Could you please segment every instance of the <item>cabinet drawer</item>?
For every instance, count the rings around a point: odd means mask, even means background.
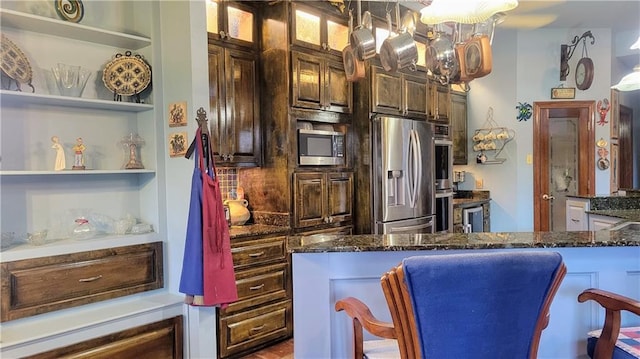
[[[64,357],[77,359],[84,358],[99,359],[103,358],[170,359],[178,359],[183,358],[183,319],[181,315],[172,318],[114,333],[101,337],[27,357],[29,359],[51,359]]]
[[[219,357],[223,358],[249,350],[261,344],[267,343],[278,339],[291,336],[292,332],[292,305],[290,300],[262,307],[251,311],[243,312],[233,316],[221,318],[219,331],[220,335],[219,350]]]
[[[232,254],[234,266],[236,268],[265,263],[276,260],[281,260],[285,258],[285,236],[252,240],[241,242],[232,242]]]
[[[48,257],[38,258],[2,263],[2,290],[4,294],[1,300],[1,322],[113,298],[163,287],[162,250],[162,242],[122,247]]]
[[[271,302],[280,301],[288,298],[289,267],[288,263],[279,263],[276,264],[248,270],[236,272],[236,282],[238,294],[238,301],[230,304],[224,309],[220,310],[220,316],[226,316],[251,307]]]

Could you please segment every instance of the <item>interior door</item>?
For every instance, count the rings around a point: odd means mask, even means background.
[[[633,181],[633,120],[633,110],[627,106],[620,105],[619,116],[619,132],[618,136],[619,146],[619,158],[618,162],[619,166],[618,184],[618,188],[625,189],[629,189],[634,188]]]
[[[594,137],[595,123],[595,101],[557,101],[552,102],[534,102],[533,142],[534,184],[534,231],[566,231],[566,196],[571,195],[593,195],[595,190],[595,141]]]

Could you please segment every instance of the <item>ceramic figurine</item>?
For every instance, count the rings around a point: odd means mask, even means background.
[[[84,145],[83,140],[80,136],[76,140],[76,144],[73,148],[74,152],[74,164],[72,168],[72,169],[77,170],[83,170],[85,169],[84,160],[84,151],[86,150],[86,146]]]
[[[51,139],[52,143],[53,143],[51,148],[55,150],[56,152],[56,157],[55,161],[54,168],[55,171],[59,171],[64,170],[66,166],[64,150],[62,144],[60,144],[58,136],[52,136]]]

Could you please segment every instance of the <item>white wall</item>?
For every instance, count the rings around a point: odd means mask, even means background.
[[[460,168],[470,173],[459,189],[475,189],[475,178],[482,178],[484,183],[483,189],[491,191],[491,231],[533,231],[533,165],[525,163],[528,155],[533,153],[533,119],[518,122],[516,106],[520,103],[532,104],[537,101],[549,101],[551,88],[562,84],[566,87],[575,87],[574,74],[576,63],[581,58],[582,44],[579,45],[570,61],[571,72],[564,83],[559,80],[560,44],[570,44],[574,36],[579,36],[588,30],[592,32],[596,40],[594,46],[588,42],[587,51],[595,66],[595,73],[592,87],[585,91],[577,90],[575,100],[601,100],[610,97],[612,40],[610,29],[546,29],[521,31],[498,28],[496,32],[493,45],[493,72],[486,77],[472,81],[468,109],[468,133],[472,134],[476,128],[484,127],[489,105],[494,109],[493,119],[501,126],[512,128],[516,131],[515,140],[507,144],[500,157],[508,159],[502,164],[492,165],[475,164],[475,154],[469,146],[469,165]],[[594,169],[596,179],[596,194],[609,194],[609,170],[602,171]],[[602,126],[597,125],[595,136],[609,141],[609,124]]]

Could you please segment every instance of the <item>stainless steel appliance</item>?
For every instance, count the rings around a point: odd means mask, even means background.
[[[483,232],[484,228],[483,207],[478,205],[477,207],[467,208],[463,209],[463,227],[464,233],[479,232]]]
[[[433,233],[433,182],[431,160],[433,156],[431,144],[432,138],[430,125],[425,122],[393,117],[377,116],[372,121],[372,190],[373,227],[376,234],[405,233]]]
[[[449,130],[449,126],[443,125],[432,124],[433,142],[433,148],[434,184],[435,190],[434,201],[436,221],[435,232],[451,232],[453,228],[453,163],[452,142]]]
[[[298,165],[345,165],[345,136],[343,133],[334,131],[313,129],[304,129],[300,128],[298,130]]]

